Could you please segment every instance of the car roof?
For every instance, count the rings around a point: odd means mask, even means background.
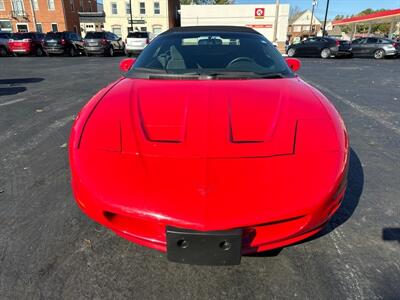
[[[185,27],[175,27],[170,29],[166,31],[161,34],[162,35],[173,33],[198,32],[228,32],[245,33],[249,33],[261,35],[261,34],[253,29],[248,27],[238,26],[187,26]]]

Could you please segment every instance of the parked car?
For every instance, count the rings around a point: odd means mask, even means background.
[[[122,39],[115,34],[111,32],[104,31],[102,32],[87,32],[87,33],[84,39],[84,45],[86,53],[89,56],[95,54],[101,54],[105,56],[114,56],[115,52],[124,53],[125,49],[125,44]]]
[[[151,41],[154,37],[153,33],[149,32],[142,32],[136,31],[138,32],[129,32],[127,37],[126,40],[126,49],[125,51],[128,56],[130,56],[133,54],[137,54],[141,52]]]
[[[44,35],[43,33],[29,32],[19,32],[12,34],[8,43],[9,50],[12,54],[16,55],[23,54],[25,55],[34,54],[41,57],[44,53],[43,48],[43,43]]]
[[[65,32],[48,32],[45,37],[44,42],[44,50],[47,55],[62,54],[66,54],[73,57],[74,56],[84,53],[83,41],[77,33],[64,31]]]
[[[369,37],[367,38],[362,38],[352,41],[352,52],[355,57],[373,57],[376,59],[381,59],[386,57],[393,56],[392,57],[400,53],[399,43],[395,42],[392,40],[384,38]]]
[[[336,56],[351,56],[351,43],[348,41],[339,40],[335,38],[327,37],[312,37],[299,43],[290,45],[287,50],[288,57],[301,56],[320,57],[325,59],[331,57],[331,55]]]
[[[8,47],[9,40],[11,36],[11,34],[7,32],[0,32],[0,57],[3,56],[7,56],[9,53],[9,45]]]
[[[328,99],[313,87],[298,78],[295,73],[300,68],[301,62],[294,58],[284,58],[264,36],[251,28],[232,26],[195,26],[173,28],[161,34],[146,47],[137,59],[127,58],[119,62],[123,77],[101,90],[85,105],[75,120],[68,145],[74,195],[78,206],[91,218],[130,241],[168,253],[167,258],[172,261],[199,264],[238,264],[242,254],[260,252],[299,242],[321,231],[341,205],[346,189],[349,158],[349,139],[343,120]]]

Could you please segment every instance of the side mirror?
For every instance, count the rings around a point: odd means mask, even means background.
[[[295,58],[285,58],[285,60],[287,64],[293,72],[295,72],[299,70],[301,66],[301,61]]]
[[[120,62],[119,67],[122,72],[128,72],[132,67],[134,65],[135,59],[131,58],[128,58],[124,59]]]

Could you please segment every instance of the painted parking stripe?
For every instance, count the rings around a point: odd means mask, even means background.
[[[27,99],[25,98],[21,98],[17,99],[9,101],[2,103],[0,103],[0,107],[3,106],[5,106],[20,102],[24,101]]]

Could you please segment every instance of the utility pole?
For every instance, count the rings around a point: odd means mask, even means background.
[[[328,12],[329,6],[329,0],[327,0],[326,9],[324,21],[323,30],[323,36],[325,36],[325,31],[327,19]]]
[[[279,12],[280,0],[276,0],[275,17],[274,32],[273,37],[273,41],[276,42],[277,42],[277,30],[278,24]]]
[[[310,26],[309,35],[310,37],[313,31],[312,26],[313,26],[313,22],[314,10],[317,3],[317,0],[313,0],[312,3],[312,10],[311,21]]]
[[[132,30],[133,32],[133,24],[132,9],[131,0],[129,0],[130,15],[130,26],[129,26]]]

